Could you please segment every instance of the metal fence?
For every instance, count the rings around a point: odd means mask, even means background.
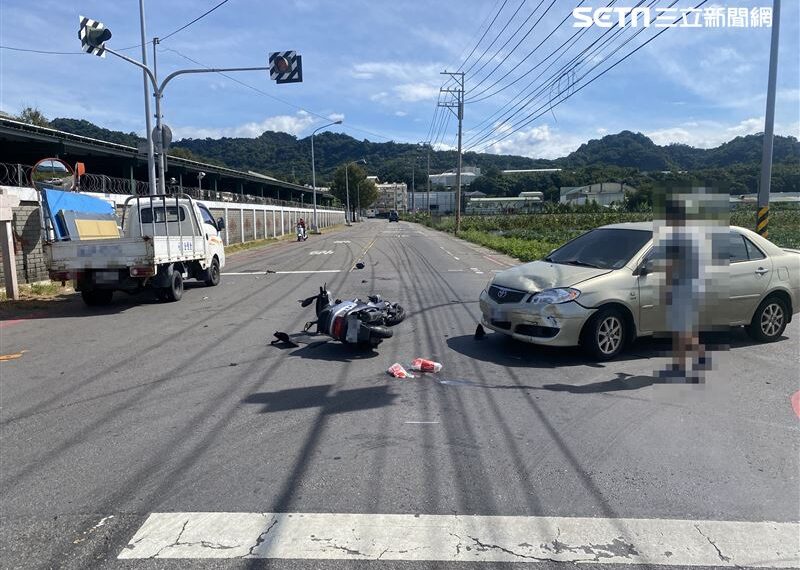
[[[166,184],[166,194],[184,193],[198,199],[226,202],[284,206],[289,207],[307,207],[311,205],[301,202],[280,200],[267,197],[183,186],[172,184]],[[100,174],[84,174],[80,179],[80,191],[110,194],[135,195],[149,195],[149,183],[141,181],[123,178],[112,177]],[[31,186],[32,166],[14,163],[0,163],[0,185],[26,187]]]

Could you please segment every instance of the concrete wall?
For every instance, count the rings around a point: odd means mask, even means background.
[[[225,202],[201,201],[208,207],[215,219],[226,218],[226,229],[222,232],[224,244],[229,245],[267,238],[271,238],[294,232],[296,220],[303,216],[308,226],[312,224],[313,210],[309,208]],[[14,191],[20,198],[20,205],[14,208],[12,226],[14,235],[17,275],[20,283],[30,283],[49,279],[42,248],[40,229],[41,225],[36,193],[32,188],[3,187]],[[344,211],[317,207],[318,218],[320,229],[344,223]],[[124,201],[128,196],[86,193],[90,195],[105,199],[115,204],[118,217],[121,221]],[[2,265],[0,262],[0,284],[5,284]]]

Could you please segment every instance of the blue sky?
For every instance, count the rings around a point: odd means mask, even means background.
[[[539,64],[526,78],[483,101],[466,104],[465,128],[476,149],[546,158],[565,155],[589,139],[626,129],[643,132],[659,143],[682,142],[703,147],[715,146],[734,137],[763,130],[770,28],[672,28],[611,71],[558,106],[523,127],[518,119],[528,113],[503,121],[503,114],[492,117],[552,60],[543,59],[576,32],[571,14],[578,0],[508,0],[501,11],[502,0],[462,0],[457,2],[284,0],[280,1],[230,0],[210,15],[164,42],[158,56],[159,74],[193,65],[176,52],[210,66],[227,67],[264,65],[270,51],[295,50],[303,55],[304,83],[277,86],[264,71],[234,75],[263,94],[213,73],[177,78],[166,91],[164,117],[178,137],[256,136],[265,130],[280,130],[304,137],[326,121],[323,117],[345,120],[339,130],[360,139],[418,142],[430,138],[431,124],[444,69],[456,70],[476,44],[495,14],[499,16],[467,63],[467,99],[510,72],[496,87],[502,87]],[[0,110],[14,114],[27,105],[37,106],[46,116],[82,118],[111,129],[144,133],[142,78],[137,68],[110,55],[104,59],[88,55],[46,55],[0,50]],[[102,21],[114,32],[109,47],[120,48],[139,44],[138,2],[0,0],[0,45],[46,50],[78,52],[78,14]],[[783,0],[775,132],[800,137],[800,2]],[[164,36],[217,4],[219,0],[146,0],[148,36]],[[569,83],[601,59],[604,52],[592,53],[577,72],[563,76],[558,87],[546,87],[543,94],[569,93]],[[728,0],[703,7],[771,7],[771,0]],[[565,59],[606,30],[592,27],[571,52],[560,51]],[[438,142],[441,147],[454,144],[456,123],[451,120]],[[660,30],[650,27],[618,53],[622,55]],[[489,125],[489,139],[471,139],[480,123]],[[692,7],[699,1],[678,0],[678,7]],[[621,0],[617,6],[634,6],[635,0]],[[586,1],[583,5],[597,7],[608,2]],[[658,6],[669,6],[668,0],[651,0]],[[554,29],[553,35],[535,51],[535,47]],[[123,52],[138,59],[138,49]],[[541,18],[526,39],[521,38]]]

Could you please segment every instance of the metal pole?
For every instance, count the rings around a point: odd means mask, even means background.
[[[315,176],[315,167],[314,144],[314,131],[311,136],[311,150],[312,172],[313,203],[313,216],[311,228],[313,232],[318,232],[317,209],[316,183]]]
[[[428,147],[427,158],[427,201],[428,217],[431,213],[430,200],[430,184],[431,186],[430,179],[430,146]]]
[[[460,89],[458,95],[459,98],[458,103],[458,161],[456,181],[456,214],[455,235],[460,231],[461,215],[461,181],[462,159],[462,128],[463,116],[464,94],[464,74],[461,73]]]
[[[412,163],[412,185],[411,206],[411,210],[413,211],[415,188],[415,173],[416,159],[417,157],[415,153]]]
[[[350,225],[349,219],[350,217],[350,213],[349,190],[349,164],[346,164],[346,207],[347,211],[346,215],[345,220],[346,225]]]
[[[766,110],[761,173],[757,204],[758,208],[756,226],[757,233],[768,239],[769,204],[773,151],[774,121],[776,90],[780,11],[780,0],[773,0],[772,26]]]
[[[156,194],[156,175],[154,149],[152,137],[152,123],[150,107],[150,95],[148,83],[149,79],[147,74],[143,69],[144,108],[146,117],[146,131],[148,172],[149,194]],[[140,22],[140,31],[142,55],[142,64],[147,67],[147,48],[145,20],[144,0],[139,0]]]
[[[163,147],[162,120],[161,101],[163,93],[162,88],[158,87],[157,76],[157,46],[159,42],[159,38],[153,38],[153,73],[156,83],[155,93],[156,109],[156,127],[158,139],[161,143],[158,163],[159,167],[159,194],[166,194],[165,177],[166,166],[165,159],[166,150]]]

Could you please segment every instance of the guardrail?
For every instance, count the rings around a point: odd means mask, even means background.
[[[267,197],[183,186],[171,184],[166,184],[166,190],[168,194],[186,193],[196,199],[226,202],[282,206],[289,207],[309,207],[310,205],[303,202],[279,200]],[[149,195],[149,183],[141,181],[107,176],[102,174],[84,174],[80,179],[80,190],[84,192],[129,195]],[[0,162],[0,185],[24,187],[29,187],[33,166],[14,163],[6,163]]]

